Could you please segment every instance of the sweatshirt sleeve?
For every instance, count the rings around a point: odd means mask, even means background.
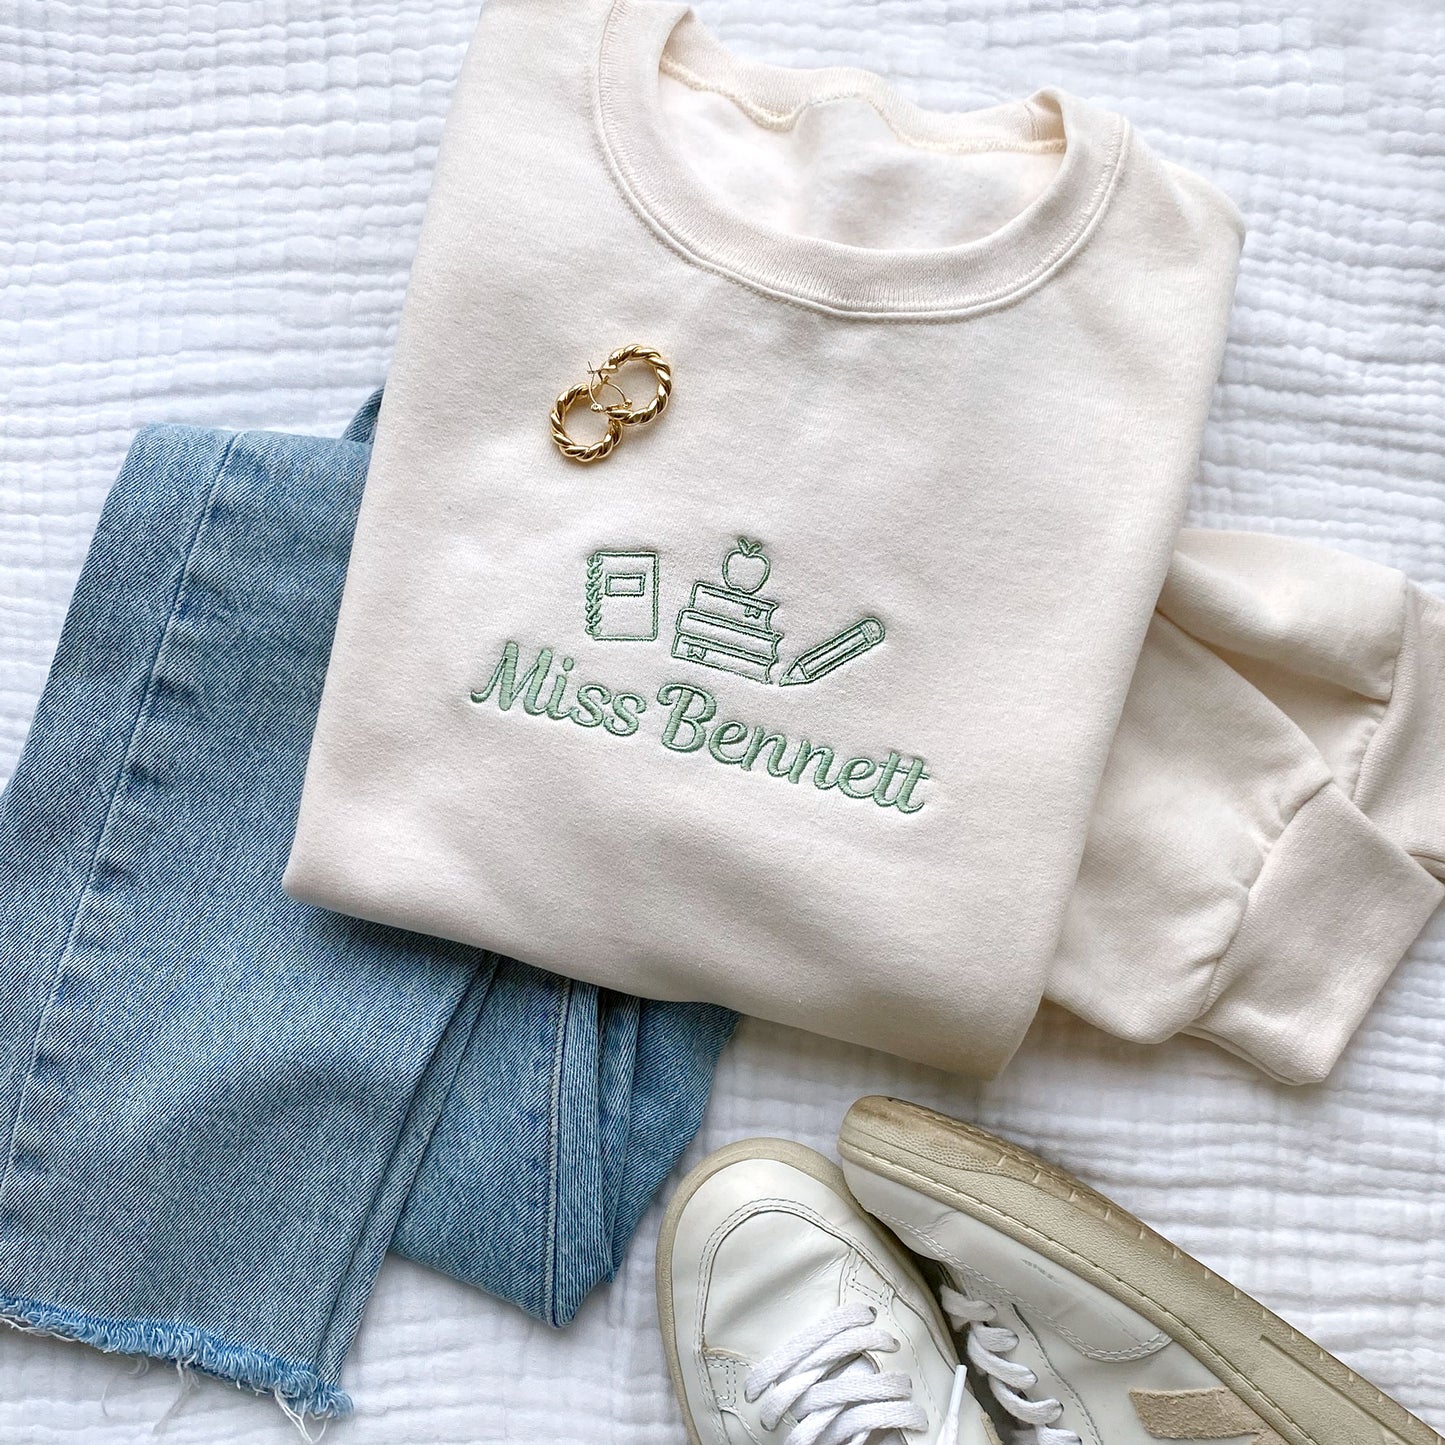
[[[1154,1042],[1181,1031],[1209,1038],[1282,1080],[1306,1083],[1326,1076],[1386,980],[1441,898],[1445,851],[1445,606],[1390,569],[1305,543],[1253,534],[1189,531],[1182,535],[1114,738],[1046,996],[1117,1035]]]

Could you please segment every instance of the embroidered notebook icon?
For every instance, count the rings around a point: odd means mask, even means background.
[[[778,602],[756,596],[766,581],[771,567],[760,544],[741,538],[722,564],[723,587],[700,581],[694,584],[689,605],[678,612],[672,656],[724,670],[767,685],[778,660],[778,645],[783,635],[772,628],[772,616]]]
[[[586,631],[597,641],[652,641],[658,638],[658,556],[653,551],[618,551],[600,550],[591,554],[587,562],[585,595]]]

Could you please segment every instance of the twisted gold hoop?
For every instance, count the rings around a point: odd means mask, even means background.
[[[588,380],[570,388],[558,397],[549,417],[553,442],[564,457],[584,465],[604,458],[618,445],[625,427],[648,425],[658,417],[668,405],[673,385],[670,365],[654,348],[632,345],[619,348],[610,354],[602,366],[588,369]],[[613,379],[619,368],[632,361],[640,362],[651,370],[655,379],[655,388],[651,400],[637,408]],[[592,411],[604,417],[608,426],[605,435],[596,442],[585,444],[573,440],[565,428],[569,411],[585,397]],[[605,405],[598,397],[609,389],[621,400]]]
[[[642,408],[634,408],[624,393],[622,403],[600,408],[605,414],[624,425],[645,425],[656,419],[667,406],[672,388],[672,374],[668,364],[657,350],[637,345],[629,345],[612,352],[597,373],[601,384],[612,385],[612,376],[629,361],[638,361],[650,368],[655,376],[655,391],[651,400]]]
[[[621,422],[631,411],[631,401],[609,374],[605,368],[589,368],[587,389],[592,411],[608,415]],[[612,391],[621,399],[620,403],[604,404],[599,398],[599,392]]]
[[[591,409],[605,415],[607,428],[605,434],[595,442],[585,444],[574,441],[566,430],[566,418],[571,409],[584,398],[590,399],[590,386],[584,383],[572,387],[558,396],[549,417],[552,439],[563,456],[578,463],[586,464],[607,457],[622,437],[622,423],[605,409],[592,402]]]

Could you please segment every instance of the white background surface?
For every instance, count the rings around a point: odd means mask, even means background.
[[[8,775],[29,722],[101,501],[134,429],[152,419],[335,432],[384,372],[446,105],[476,11],[474,0],[13,1],[0,7],[0,778]],[[1232,336],[1194,504],[1197,521],[1308,535],[1396,565],[1445,592],[1445,325],[1439,308],[1445,274],[1445,19],[1433,4],[1122,0],[702,0],[701,14],[738,50],[783,63],[865,65],[888,73],[922,104],[983,105],[1055,82],[1127,113],[1156,147],[1216,180],[1240,203],[1250,227]],[[1437,920],[1394,981],[1330,1084],[1291,1092],[1199,1042],[1132,1050],[1057,1014],[1045,1017],[1002,1082],[978,1086],[766,1025],[747,1025],[726,1056],[698,1150],[751,1133],[776,1132],[828,1149],[846,1104],[867,1091],[898,1091],[1008,1132],[1077,1170],[1445,1430],[1445,927]],[[394,1261],[384,1271],[345,1377],[359,1412],[328,1435],[339,1445],[467,1445],[483,1441],[674,1445],[682,1441],[655,1336],[650,1287],[652,1216],[617,1287],[596,1296],[570,1331],[555,1335],[475,1292]],[[131,1379],[124,1363],[74,1346],[0,1335],[0,1443],[106,1445],[145,1440],[177,1393],[172,1370]],[[295,1436],[269,1403],[204,1382],[160,1431],[172,1442],[282,1444]],[[952,422],[966,440],[967,405]]]

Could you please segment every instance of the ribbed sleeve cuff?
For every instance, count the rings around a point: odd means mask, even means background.
[[[1186,1032],[1212,1040],[1286,1083],[1313,1083],[1327,1076],[1383,985],[1445,893],[1445,886],[1372,823],[1333,783],[1317,792],[1297,811],[1269,853],[1250,893],[1241,926],[1216,967],[1209,1007]]]
[[[1439,878],[1445,878],[1445,602],[1408,583],[1404,589],[1402,633],[1390,700],[1364,758],[1354,796],[1359,807],[1424,868]]]

